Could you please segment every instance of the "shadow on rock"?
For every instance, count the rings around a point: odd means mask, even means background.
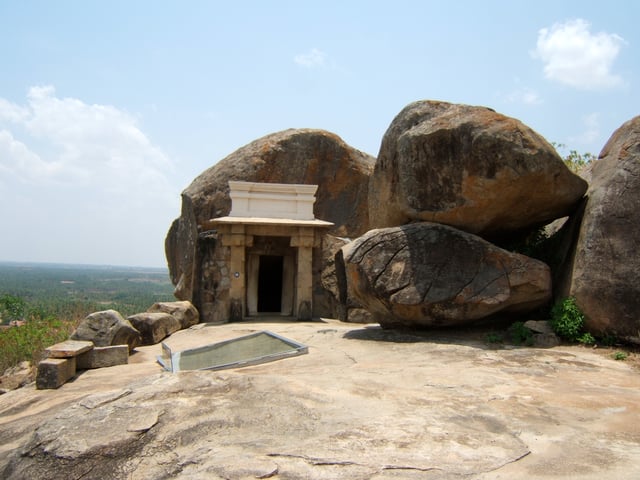
[[[418,343],[423,342],[445,344],[458,344],[471,347],[483,349],[494,349],[484,341],[488,332],[493,331],[486,326],[480,327],[473,327],[461,329],[437,329],[425,330],[403,329],[385,329],[379,326],[367,326],[360,329],[350,330],[343,335],[344,339],[399,343]]]

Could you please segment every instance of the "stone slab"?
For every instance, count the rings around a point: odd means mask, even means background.
[[[96,347],[78,356],[76,368],[79,370],[100,368],[126,364],[128,363],[129,355],[129,349],[127,344],[120,345],[100,347]]]
[[[75,375],[76,371],[76,357],[68,358],[50,358],[42,360],[38,365],[36,380],[36,389],[57,389]]]
[[[94,348],[94,344],[90,341],[67,340],[51,346],[44,350],[49,358],[64,358],[75,357]]]

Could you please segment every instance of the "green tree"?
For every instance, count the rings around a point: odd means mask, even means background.
[[[22,298],[7,294],[0,295],[0,323],[8,322],[16,320],[22,320],[26,317],[27,303]]]
[[[558,151],[567,167],[575,173],[585,166],[598,159],[596,156],[588,152],[580,154],[575,150],[570,150],[563,155],[560,151],[566,152],[567,146],[561,143],[552,142],[552,146]]]

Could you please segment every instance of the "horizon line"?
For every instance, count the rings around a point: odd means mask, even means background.
[[[168,266],[131,265],[115,264],[84,263],[73,262],[39,261],[15,260],[6,260],[0,259],[0,265],[32,266],[34,265],[51,266],[89,267],[106,268],[126,268],[130,269],[134,268],[141,269],[147,269],[168,270]]]

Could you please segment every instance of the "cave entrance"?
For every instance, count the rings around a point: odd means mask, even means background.
[[[283,237],[255,236],[253,247],[247,249],[247,288],[246,292],[247,312],[248,316],[267,315],[292,316],[295,294],[296,262],[297,248],[290,246],[290,237]]]
[[[282,309],[283,271],[283,256],[277,255],[259,255],[258,282],[258,294],[257,307],[258,313],[281,313]]]

